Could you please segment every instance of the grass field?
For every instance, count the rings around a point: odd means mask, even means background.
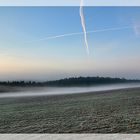
[[[0,133],[140,133],[140,88],[133,88],[131,89],[125,89],[100,92],[68,95],[49,96],[35,97],[9,98],[0,98]]]

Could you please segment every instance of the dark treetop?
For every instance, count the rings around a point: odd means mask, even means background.
[[[94,85],[105,84],[122,83],[139,82],[140,82],[140,80],[137,80],[133,79],[133,80],[122,78],[118,78],[102,77],[75,77],[71,78],[67,78],[58,80],[42,82],[30,81],[12,81],[0,82],[0,85],[15,86],[81,86]]]

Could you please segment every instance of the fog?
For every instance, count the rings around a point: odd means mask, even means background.
[[[22,89],[22,91],[16,92],[10,92],[4,93],[0,93],[0,98],[4,98],[19,97],[27,97],[42,96],[59,95],[73,94],[78,93],[84,93],[93,92],[94,95],[94,92],[99,91],[103,91],[119,89],[131,88],[140,87],[140,83],[130,83],[128,84],[116,84],[100,85],[92,86],[76,87],[41,87],[29,88],[28,90],[26,89],[27,90]]]

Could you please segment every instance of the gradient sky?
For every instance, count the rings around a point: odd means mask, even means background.
[[[70,36],[47,40],[38,40],[47,37],[76,32],[82,32],[81,22],[79,14],[79,7],[0,7],[0,80],[49,80],[62,78],[76,76],[107,76],[116,77],[135,78],[140,79],[140,64],[139,66],[140,58],[140,27],[135,28],[136,26],[140,26],[140,7],[87,7],[84,9],[87,31],[129,26],[133,28],[120,30],[92,33],[88,34],[88,38],[90,54],[89,57],[87,56],[84,41],[83,35]]]

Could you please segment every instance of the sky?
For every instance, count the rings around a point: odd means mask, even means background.
[[[7,6],[79,6],[79,4],[81,0],[0,0],[0,5]],[[132,0],[134,1],[126,0],[121,1],[123,0],[87,0],[84,2],[86,6],[140,6],[140,1],[138,0]]]
[[[79,7],[0,7],[0,80],[37,80],[41,81],[48,80],[52,80],[69,77],[78,76],[103,76],[133,78],[140,79],[140,64],[139,66],[140,56],[139,54],[140,50],[140,7],[84,7],[84,13],[87,32],[108,29],[104,31],[88,33],[87,36],[89,47],[89,56],[87,55],[84,40],[83,32],[79,12]],[[58,38],[46,39],[49,37],[53,37],[65,34],[69,34],[72,33],[82,33],[76,35],[66,36],[62,36]],[[115,30],[109,30],[113,28]],[[123,28],[118,30],[118,28]]]

